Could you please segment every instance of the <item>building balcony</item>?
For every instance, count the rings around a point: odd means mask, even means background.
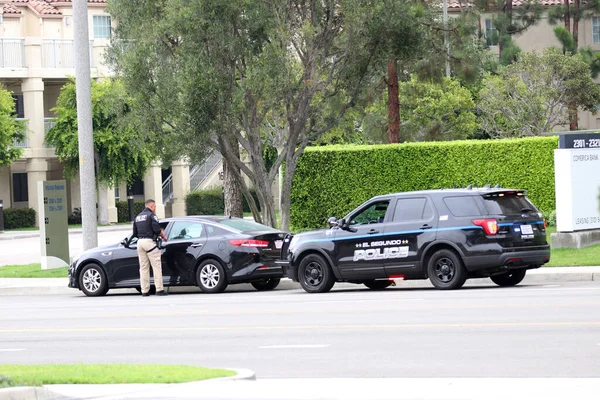
[[[74,44],[74,40],[70,39],[42,39],[42,68],[75,68]],[[89,48],[90,56],[90,64],[93,68],[93,40],[90,40]]]
[[[0,38],[0,68],[25,68],[25,38]]]
[[[20,118],[16,118],[17,121],[23,121],[25,125],[25,138],[21,141],[16,141],[13,143],[14,147],[19,148],[29,148],[29,144],[28,135],[29,137],[28,128],[28,119]]]

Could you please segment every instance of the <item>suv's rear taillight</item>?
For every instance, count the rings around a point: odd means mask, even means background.
[[[544,219],[544,230],[548,229],[547,228],[547,222],[545,218]]]
[[[479,219],[477,220],[473,220],[472,222],[476,225],[482,227],[486,234],[487,235],[496,235],[498,231],[498,224],[496,219]]]
[[[269,242],[267,241],[251,239],[235,239],[233,240],[229,240],[230,244],[234,246],[241,247],[252,247],[265,248],[269,246]]]

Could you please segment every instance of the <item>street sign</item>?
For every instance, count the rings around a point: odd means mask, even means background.
[[[65,180],[58,180],[54,181],[42,181],[38,182],[39,203],[39,221],[41,245],[41,261],[42,269],[50,269],[63,267],[69,265],[68,216],[67,197]]]

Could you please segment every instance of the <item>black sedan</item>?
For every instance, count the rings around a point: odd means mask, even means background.
[[[223,292],[229,284],[250,283],[258,290],[272,290],[278,285],[283,274],[282,268],[275,263],[280,259],[282,243],[285,233],[264,225],[244,219],[213,216],[190,216],[164,219],[160,223],[169,241],[163,243],[159,242],[162,253],[162,264],[163,282],[165,286],[188,286],[197,285],[203,292],[210,293]],[[136,238],[127,237],[120,243],[88,250],[73,260],[69,269],[69,287],[78,289],[88,296],[102,296],[113,288],[135,288],[140,291],[139,266],[136,243]]]

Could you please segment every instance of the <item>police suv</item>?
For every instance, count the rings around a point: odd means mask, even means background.
[[[527,198],[524,190],[507,189],[487,186],[483,188],[475,188],[419,191],[384,195],[372,198],[341,219],[329,218],[330,229],[307,232],[287,237],[282,250],[284,269],[288,277],[297,282],[309,293],[320,293],[329,291],[337,281],[363,284],[372,289],[385,289],[396,280],[427,279],[438,289],[456,289],[462,287],[468,278],[490,277],[493,282],[501,286],[514,286],[523,280],[528,269],[538,268],[550,260],[550,248],[546,239],[546,223],[542,215]]]

